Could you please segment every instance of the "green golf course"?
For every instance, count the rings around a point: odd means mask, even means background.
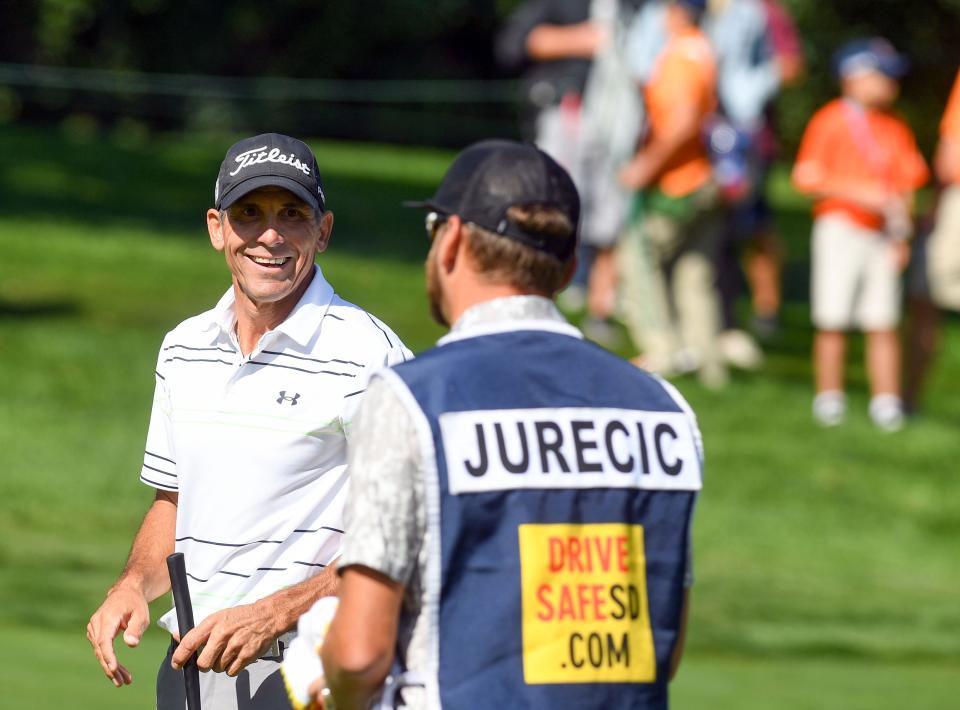
[[[210,308],[230,284],[223,258],[209,246],[204,219],[222,152],[237,136],[97,132],[90,127],[31,129],[0,125],[0,511],[0,660],[5,708],[152,708],[155,672],[169,639],[154,625],[138,649],[119,648],[120,658],[134,672],[134,685],[117,690],[103,675],[84,635],[87,620],[118,573],[153,491],[138,482],[158,348],[165,332],[186,317]],[[673,689],[673,706],[681,710],[891,710],[955,708],[960,684],[960,477],[960,323],[950,320],[922,413],[900,434],[880,434],[868,420],[861,340],[854,337],[850,355],[850,417],[841,428],[822,430],[810,419],[810,329],[806,299],[809,210],[779,175],[772,189],[780,227],[790,245],[783,332],[770,343],[762,371],[738,375],[723,392],[707,392],[691,377],[675,381],[699,415],[707,453],[706,479],[695,522],[695,579],[687,654]],[[400,208],[400,201],[430,195],[452,155],[438,150],[313,141],[336,222],[332,244],[319,263],[340,294],[386,320],[415,352],[428,348],[443,331],[428,319],[421,263],[427,250],[421,213]],[[155,620],[170,602],[164,597],[151,608]]]

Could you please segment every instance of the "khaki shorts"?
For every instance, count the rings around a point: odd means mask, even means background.
[[[201,706],[206,710],[280,710],[291,707],[280,669],[280,661],[262,658],[248,666],[235,677],[228,676],[224,673],[207,672],[199,674],[200,682]],[[158,672],[156,686],[156,710],[183,710],[186,706],[186,696],[182,670],[176,671],[169,665],[176,645],[171,644]]]
[[[954,185],[945,190],[941,195],[937,210],[935,227],[928,240],[926,247],[926,272],[931,298],[938,306],[953,310],[960,310],[960,186]]]
[[[853,329],[865,331],[882,331],[896,328],[900,320],[902,289],[900,271],[892,255],[889,240],[883,233],[860,226],[840,215],[827,215],[817,219],[813,226],[811,297],[813,324],[820,330],[839,331]]]

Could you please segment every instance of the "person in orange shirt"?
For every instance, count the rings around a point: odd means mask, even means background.
[[[700,133],[705,119],[715,108],[716,65],[709,41],[697,26],[707,6],[706,0],[674,0],[666,6],[668,42],[657,59],[644,91],[649,126],[645,144],[621,172],[622,183],[640,193],[635,213],[642,212],[625,233],[618,257],[625,319],[632,336],[645,355],[637,364],[665,373],[675,371],[682,353],[690,353],[705,386],[718,387],[726,383],[727,373],[716,343],[720,327],[720,309],[715,284],[715,251],[720,227],[718,194],[711,178],[712,167]]]
[[[928,243],[927,265],[930,290],[933,301],[937,306],[960,312],[960,73],[958,73],[940,127],[940,139],[934,161],[937,180],[943,187],[936,213],[936,224]]]
[[[843,378],[847,330],[857,329],[867,333],[867,366],[872,396],[868,413],[879,428],[892,431],[903,426],[903,405],[900,394],[900,346],[897,331],[900,316],[901,272],[908,262],[913,192],[928,180],[928,170],[909,127],[891,111],[899,90],[898,79],[906,72],[907,62],[885,39],[850,41],[834,57],[843,96],[827,104],[812,117],[805,131],[791,177],[798,190],[815,197],[812,254],[812,316],[815,327],[814,360],[816,395],[813,404],[813,416],[826,427],[841,424],[846,412]]]
[[[934,169],[940,189],[933,219],[933,228],[925,240],[919,240],[912,269],[908,302],[907,361],[904,398],[908,411],[915,411],[918,407],[922,388],[940,340],[940,309],[960,311],[960,72],[958,72],[940,126],[940,138],[934,158]]]

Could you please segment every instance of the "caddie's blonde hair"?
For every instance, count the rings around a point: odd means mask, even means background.
[[[564,260],[531,247],[509,237],[496,234],[473,224],[463,225],[468,237],[468,247],[479,272],[490,281],[498,283],[508,283],[523,291],[552,298],[563,286],[573,255]],[[576,228],[567,215],[555,207],[538,205],[510,206],[505,217],[527,232],[567,240],[573,236]]]

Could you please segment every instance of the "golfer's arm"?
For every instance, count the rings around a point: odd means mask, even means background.
[[[277,634],[285,633],[296,628],[298,619],[310,609],[316,601],[325,596],[337,596],[339,586],[335,563],[316,575],[295,585],[282,590],[262,599],[256,603],[262,610],[264,616],[275,620],[278,627]]]
[[[178,494],[173,492],[158,490],[153,503],[146,514],[132,545],[124,570],[108,594],[121,587],[131,588],[140,592],[149,603],[171,589],[165,560],[174,550]]]
[[[684,591],[681,614],[681,619],[676,642],[671,659],[670,680],[673,680],[678,670],[684,651],[689,612],[690,588],[684,589]]]

